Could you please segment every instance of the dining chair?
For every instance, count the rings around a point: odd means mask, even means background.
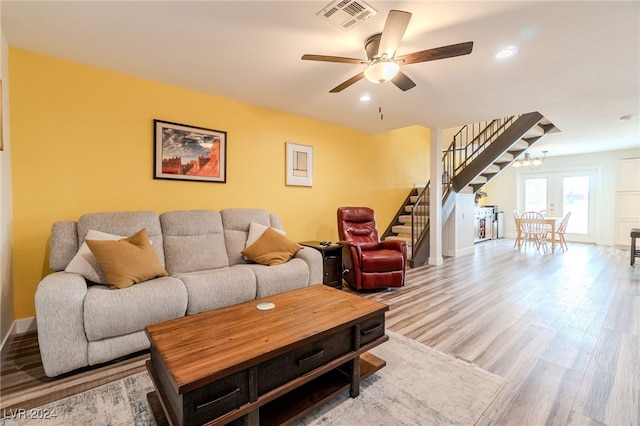
[[[547,211],[546,209],[544,210],[540,210],[539,212],[545,219],[547,216]],[[550,232],[552,231],[552,225],[545,225],[545,227],[549,233]]]
[[[526,222],[527,219],[544,220],[544,217],[538,212],[525,212],[520,217],[526,221],[521,222],[522,230],[524,236],[523,243],[531,242],[535,244],[538,250],[542,247],[546,252],[546,241],[549,230],[544,223],[536,223]]]
[[[521,226],[519,222],[520,217],[519,216],[517,210],[513,209],[513,215],[515,224],[516,238],[515,237],[514,247],[518,247],[519,248],[522,241],[522,231]]]
[[[561,223],[556,231],[560,244],[560,246],[563,252],[569,249],[568,248],[565,238],[566,230],[571,213],[572,212],[568,212],[563,219]]]

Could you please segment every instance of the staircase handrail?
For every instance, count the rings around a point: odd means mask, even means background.
[[[511,116],[473,124],[471,126],[471,141],[466,130],[470,127],[466,124],[455,136],[452,142],[453,148],[453,154],[458,153],[462,155],[453,155],[453,169],[451,173],[451,179],[481,153],[506,130],[520,115]],[[463,134],[466,136],[464,139]]]
[[[477,157],[483,152],[518,119],[522,116],[521,114],[463,126],[455,135],[448,148],[442,152],[443,171],[442,180],[442,204],[454,189],[454,178]],[[430,180],[419,194],[411,213],[412,227],[411,242],[415,255],[415,249],[424,238],[429,229],[430,221],[430,215],[416,215],[421,210],[425,211],[430,203],[428,197],[430,184]]]
[[[428,199],[430,181],[428,181],[424,188],[420,191],[411,211],[411,225],[412,223],[411,241],[412,247],[416,247],[417,241],[422,235],[424,231],[429,225],[429,215],[417,215],[416,211],[420,210],[420,206],[425,209],[429,204],[423,200]]]

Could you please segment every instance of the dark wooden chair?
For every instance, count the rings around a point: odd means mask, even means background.
[[[632,228],[630,234],[631,239],[630,258],[630,263],[632,267],[635,263],[635,259],[636,257],[640,257],[640,250],[637,249],[636,243],[636,239],[640,237],[640,228]]]

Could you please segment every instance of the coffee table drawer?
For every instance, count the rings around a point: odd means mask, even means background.
[[[353,344],[352,328],[346,328],[334,334],[294,350],[272,359],[259,364],[257,369],[258,395],[262,395],[292,380],[325,364],[342,355],[346,354],[352,350]]]
[[[249,385],[248,372],[245,370],[212,383],[203,387],[187,393],[183,396],[184,425],[200,425],[220,416],[239,407],[244,404],[249,402]]]
[[[364,321],[360,325],[360,345],[362,346],[384,335],[385,333],[385,317],[384,313]]]

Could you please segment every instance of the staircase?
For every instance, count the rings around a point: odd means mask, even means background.
[[[508,117],[464,126],[455,136],[449,147],[443,153],[443,175],[442,223],[446,223],[455,206],[453,195],[468,186],[472,187],[473,194],[512,163],[517,157],[529,149],[545,134],[560,131],[537,111],[517,116]],[[409,266],[414,267],[426,264],[429,254],[429,183],[422,188],[413,188],[389,226],[383,234],[383,239],[405,240],[408,244]]]

